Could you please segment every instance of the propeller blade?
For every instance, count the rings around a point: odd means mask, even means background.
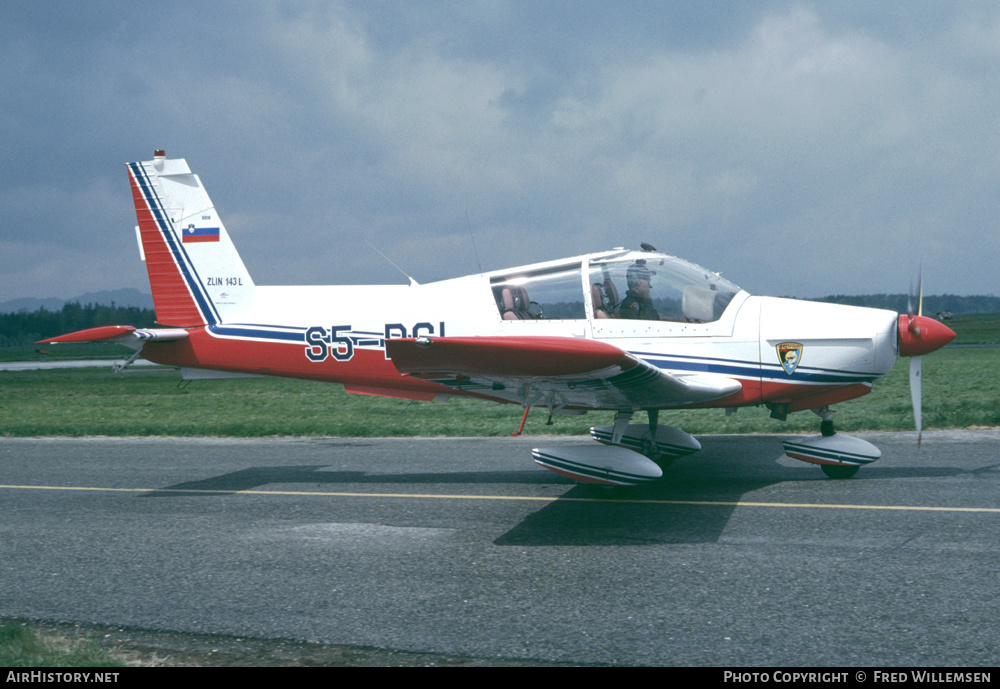
[[[910,360],[910,384],[911,400],[919,448],[921,443],[922,427],[922,356],[913,356]]]
[[[912,281],[908,298],[908,312],[905,316],[901,314],[898,320],[898,352],[900,356],[910,357],[910,383],[911,401],[919,449],[922,437],[922,355],[932,352],[945,346],[956,337],[956,333],[935,319],[922,315],[923,287],[922,263],[921,261],[917,294],[916,313],[914,313],[914,299]]]
[[[917,315],[922,317],[922,303],[923,289],[922,266],[922,261],[919,272],[918,287],[918,306]]]

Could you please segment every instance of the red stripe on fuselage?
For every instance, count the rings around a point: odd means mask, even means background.
[[[143,349],[143,358],[165,365],[284,377],[344,384],[349,391],[414,399],[430,399],[441,394],[470,396],[490,399],[494,398],[453,389],[442,385],[402,375],[385,356],[384,351],[355,348],[353,357],[348,361],[339,361],[331,357],[322,362],[311,362],[305,355],[306,343],[288,343],[214,337],[203,328],[192,330],[188,339],[174,342],[148,342]]]
[[[872,390],[872,385],[863,383],[835,384],[825,383],[803,384],[795,384],[768,382],[764,382],[764,401],[769,402],[780,402],[789,404],[788,411],[792,412],[808,409],[813,409],[838,403],[868,394]]]
[[[744,388],[734,394],[721,399],[694,405],[685,405],[689,408],[709,408],[750,406],[773,402],[788,403],[790,412],[817,408],[838,403],[868,394],[872,388],[871,384],[859,383],[840,384],[830,383],[814,383],[794,384],[767,382],[762,382],[758,379],[738,379]]]

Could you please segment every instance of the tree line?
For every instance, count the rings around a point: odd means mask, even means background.
[[[964,296],[946,294],[942,295],[928,295],[923,297],[923,315],[934,316],[939,313],[949,312],[954,315],[960,314],[989,313],[1000,312],[1000,297],[985,295]],[[855,296],[837,295],[815,299],[820,301],[847,305],[886,309],[900,313],[908,312],[910,300],[913,302],[913,311],[917,309],[917,298],[902,294],[876,294]]]
[[[0,314],[0,347],[32,345],[39,340],[56,336],[79,330],[108,325],[132,325],[138,327],[152,327],[155,323],[155,309],[116,306],[113,302],[110,306],[93,304],[82,305],[77,302],[69,302],[64,305],[61,310],[51,311],[43,307],[33,312],[21,311],[14,313]]]

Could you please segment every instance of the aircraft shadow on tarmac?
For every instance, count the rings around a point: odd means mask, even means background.
[[[560,498],[538,510],[495,541],[496,545],[606,545],[711,542],[718,538],[735,508],[724,503],[738,502],[745,493],[779,482],[822,476],[806,465],[801,469],[778,466],[774,461],[781,451],[773,439],[743,438],[738,444],[726,439],[708,442],[701,453],[678,461],[665,471],[665,480],[634,488],[606,489],[581,485],[538,468],[512,471],[378,473],[363,471],[329,471],[329,465],[318,464],[252,467],[200,480],[180,483],[147,493],[144,497],[211,496],[265,488],[274,490],[295,485],[321,486],[333,490],[352,490],[361,485],[561,485],[569,489]],[[714,505],[671,504],[706,500]]]
[[[706,437],[703,450],[666,468],[664,480],[631,488],[607,489],[577,484],[542,470],[386,473],[359,471],[330,471],[328,465],[257,466],[205,479],[177,484],[147,493],[145,497],[208,496],[260,489],[277,489],[305,484],[335,490],[356,490],[358,486],[430,485],[564,485],[569,489],[559,498],[536,511],[494,541],[496,545],[626,545],[717,542],[738,503],[749,492],[785,482],[825,481],[833,487],[844,482],[830,482],[815,467],[780,464],[781,447],[774,437]],[[927,467],[867,467],[853,481],[953,474],[954,469]],[[978,470],[993,470],[997,467],[983,467]]]
[[[330,471],[327,465],[269,466],[253,467],[201,480],[171,485],[148,493],[145,497],[174,497],[181,494],[216,495],[260,489],[266,486],[289,486],[286,490],[293,490],[292,485],[326,486],[332,490],[347,490],[356,485],[469,484],[550,484],[562,481],[542,471],[527,470],[504,472],[387,473],[383,474],[361,471]],[[573,482],[565,480],[567,486]]]

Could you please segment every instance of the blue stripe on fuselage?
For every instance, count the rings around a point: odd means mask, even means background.
[[[661,369],[672,371],[686,371],[711,373],[744,378],[758,378],[782,382],[813,383],[834,383],[838,384],[867,383],[877,380],[880,376],[872,373],[805,367],[800,366],[790,377],[779,365],[766,364],[761,366],[759,362],[694,356],[672,357],[646,352],[629,352],[633,355]]]
[[[256,324],[224,324],[220,323],[208,326],[208,330],[213,336],[246,340],[279,341],[297,344],[307,344],[305,336],[308,329],[304,327]],[[342,332],[342,336],[348,337],[354,346],[384,348],[384,333],[361,331]]]

